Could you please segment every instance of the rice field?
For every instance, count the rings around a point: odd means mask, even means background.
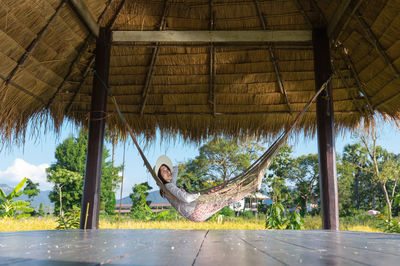
[[[140,221],[129,219],[123,219],[119,226],[120,229],[225,229],[248,230],[261,230],[265,228],[265,223],[263,220],[231,219],[220,222],[216,221],[209,221],[198,223],[196,223],[184,220],[164,221]],[[57,223],[56,218],[52,217],[42,218],[44,217],[28,217],[30,218],[18,219],[14,219],[6,218],[0,219],[0,232],[11,231],[53,230],[55,230]],[[349,225],[345,227],[341,226],[341,230],[359,231],[378,232],[382,232],[381,230],[365,225]],[[99,229],[118,229],[118,222],[111,219],[101,218],[99,222]],[[304,225],[305,229],[321,229],[321,220],[317,217],[315,218],[306,218]]]

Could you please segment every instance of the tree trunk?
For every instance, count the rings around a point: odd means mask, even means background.
[[[355,176],[355,191],[356,203],[356,207],[358,211],[360,208],[359,191],[359,183],[360,169],[357,169],[357,172]]]
[[[59,190],[59,194],[60,208],[59,213],[60,211],[60,216],[63,217],[62,204],[62,193],[61,186],[58,186]]]
[[[388,209],[389,221],[393,220],[392,219],[392,213],[391,206],[392,204],[389,198],[389,196],[386,188],[386,184],[384,182],[380,182],[382,189],[383,189],[386,202]]]

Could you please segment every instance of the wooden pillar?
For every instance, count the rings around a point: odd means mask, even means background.
[[[324,92],[318,96],[316,105],[318,143],[319,158],[320,176],[321,208],[323,224],[323,229],[339,230],[338,196],[337,185],[336,164],[334,134],[334,122],[333,97],[331,81]],[[318,90],[322,85],[328,79],[332,73],[330,59],[329,40],[327,36],[326,29],[313,29],[313,36],[314,64],[316,90]]]
[[[111,31],[105,28],[101,28],[96,44],[95,72],[94,76],[89,128],[89,134],[87,155],[85,177],[84,188],[82,200],[80,226],[81,229],[97,229],[99,220],[100,194],[101,169],[102,165],[104,132],[105,130],[105,124],[107,92],[102,82],[108,84],[111,38]]]

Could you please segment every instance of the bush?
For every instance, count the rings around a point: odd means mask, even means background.
[[[232,209],[227,206],[223,208],[216,214],[221,215],[222,215],[226,217],[235,217],[235,213]]]
[[[250,211],[243,211],[241,214],[242,217],[248,219],[253,219],[254,217],[253,213]]]

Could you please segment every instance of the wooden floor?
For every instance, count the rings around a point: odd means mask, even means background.
[[[75,231],[44,231],[10,232],[0,233],[0,265],[98,265],[102,264],[121,265],[361,265],[400,265],[400,234],[390,234],[351,232],[345,231],[338,232],[317,230],[313,231],[277,231],[255,230],[91,230],[85,231],[77,230]]]

